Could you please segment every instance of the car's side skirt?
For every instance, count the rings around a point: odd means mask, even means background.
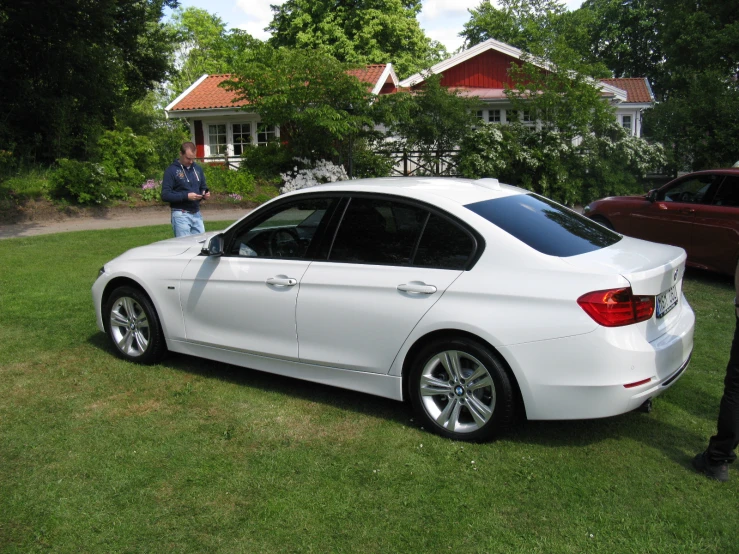
[[[402,378],[395,376],[362,372],[330,367],[307,364],[294,361],[271,358],[252,354],[246,352],[223,349],[194,343],[167,339],[167,347],[171,351],[285,376],[356,391],[397,400],[402,400]]]

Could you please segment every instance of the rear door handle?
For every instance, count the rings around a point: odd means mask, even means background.
[[[411,282],[406,284],[401,284],[397,286],[397,290],[404,292],[416,294],[434,294],[437,290],[436,286],[426,284],[421,282]]]
[[[275,277],[267,278],[266,283],[269,285],[283,287],[289,287],[297,285],[297,279],[293,278],[290,278],[282,276]]]

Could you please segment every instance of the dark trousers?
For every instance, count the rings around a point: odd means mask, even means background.
[[[739,318],[736,327],[724,383],[724,392],[720,404],[717,428],[717,433],[710,440],[706,452],[709,463],[713,464],[732,463],[736,458],[735,451],[739,442]]]

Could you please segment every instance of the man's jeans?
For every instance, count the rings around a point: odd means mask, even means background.
[[[205,232],[202,216],[200,212],[192,213],[181,210],[172,210],[171,217],[172,226],[174,231],[175,237],[178,237],[203,233]]]

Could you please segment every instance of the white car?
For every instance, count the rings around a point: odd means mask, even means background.
[[[530,419],[578,419],[614,416],[646,405],[675,382],[688,365],[693,345],[694,313],[681,292],[687,254],[681,249],[622,236],[548,199],[493,179],[385,178],[336,183],[285,194],[260,207],[222,232],[170,239],[128,251],[105,265],[92,288],[99,329],[108,334],[117,353],[131,361],[155,364],[168,350],[400,400],[410,399],[421,425],[447,437],[464,440],[487,440],[509,427],[518,412]]]

